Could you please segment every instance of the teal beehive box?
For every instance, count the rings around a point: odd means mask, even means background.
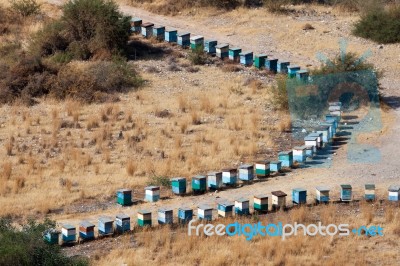
[[[59,242],[59,237],[61,232],[60,231],[53,228],[45,231],[43,236],[45,241],[50,244],[58,244]]]
[[[123,206],[128,206],[132,204],[132,190],[130,189],[121,189],[117,191],[117,203]]]
[[[240,63],[245,66],[252,66],[253,64],[253,52],[248,52],[248,51],[246,52],[242,52],[238,55],[240,55]]]
[[[235,214],[240,215],[248,215],[250,214],[249,207],[249,200],[244,198],[240,198],[235,200]]]
[[[142,227],[147,226],[151,226],[152,224],[152,215],[151,211],[145,210],[139,210],[137,214],[137,221],[139,226]]]
[[[264,54],[258,54],[260,55],[255,55],[254,60],[254,66],[259,69],[263,68],[264,66],[265,68],[265,61],[268,57],[268,55]]]
[[[202,175],[198,175],[193,177],[192,178],[192,191],[195,193],[203,193],[206,191],[207,187],[207,177]]]
[[[352,186],[348,184],[342,184],[341,187],[341,201],[352,201]]]
[[[204,51],[209,54],[216,54],[216,47],[218,43],[216,40],[206,40],[204,46]]]
[[[282,167],[292,167],[293,165],[293,152],[291,151],[285,151],[278,153],[278,157],[280,162],[282,163]]]
[[[288,67],[290,64],[290,62],[283,60],[278,60],[277,65],[277,71],[278,73],[287,74],[288,72]]]
[[[201,36],[196,35],[198,36],[194,36],[190,38],[190,48],[193,50],[199,49],[203,49],[204,47],[204,38],[205,37]]]
[[[375,199],[375,184],[365,184],[365,192],[364,196],[365,200],[370,201],[374,201]]]
[[[253,207],[255,211],[265,213],[268,211],[268,196],[266,195],[255,195],[253,199]]]
[[[282,162],[280,161],[271,161],[270,164],[270,171],[273,172],[280,172],[282,168]]]
[[[157,40],[161,40],[160,41],[165,39],[165,27],[163,26],[156,26],[154,27],[153,28],[153,35]]]
[[[262,178],[268,177],[270,174],[270,161],[266,160],[260,160],[255,163],[255,173],[257,177]]]
[[[177,41],[177,30],[173,29],[169,29],[171,30],[166,30],[165,33],[165,41],[171,43],[176,43]]]
[[[266,70],[267,70],[273,73],[277,73],[277,67],[278,59],[271,58],[267,58],[266,60],[265,58],[265,66]]]
[[[186,194],[186,178],[180,177],[176,177],[178,178],[173,178],[171,181],[171,185],[173,193],[177,195],[182,195]]]
[[[231,48],[229,48],[229,59],[235,62],[239,62],[240,60],[240,54],[242,51],[242,49],[241,48],[233,47]]]
[[[306,204],[307,202],[307,193],[306,189],[302,188],[294,188],[292,191],[292,202],[295,204]]]
[[[232,216],[233,212],[234,204],[229,202],[221,202],[219,203],[218,204],[218,216],[223,217],[228,217]]]
[[[330,200],[330,189],[327,187],[323,186],[319,186],[317,187],[316,188],[316,202],[319,203],[328,203]]]
[[[296,77],[296,74],[299,70],[300,72],[300,67],[296,65],[290,65],[286,68],[288,69],[288,74],[289,78],[292,78]]]

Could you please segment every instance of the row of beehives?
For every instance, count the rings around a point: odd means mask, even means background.
[[[330,103],[330,114],[326,114],[326,119],[315,131],[304,138],[304,145],[295,147],[290,151],[279,152],[277,161],[260,160],[253,164],[243,164],[236,168],[228,168],[220,171],[207,173],[209,175],[198,175],[191,178],[191,189],[193,193],[198,194],[206,192],[208,190],[217,190],[226,187],[234,187],[238,181],[248,182],[253,181],[255,177],[260,178],[266,178],[272,173],[280,172],[283,167],[290,168],[294,166],[295,162],[299,164],[304,164],[308,158],[312,159],[317,154],[318,150],[322,149],[333,141],[333,138],[337,132],[339,123],[341,116],[341,102]],[[178,177],[171,179],[172,192],[177,195],[185,195],[187,192],[187,179],[183,177]],[[117,191],[117,203],[126,206],[132,204],[132,189],[121,189]],[[160,200],[160,186],[150,186],[145,188],[145,194],[144,201],[153,202]]]
[[[114,221],[111,217],[100,217],[98,220],[98,236],[112,235],[116,233],[120,234],[131,231],[131,220],[129,216],[125,214],[117,214]],[[78,231],[78,235],[76,227],[72,225],[64,224],[61,229],[62,243],[74,243],[77,239],[77,234],[80,240],[91,240],[95,239],[95,225],[88,221],[83,221],[79,224]],[[219,217],[228,217],[233,216],[233,212],[237,215],[250,215],[250,200],[246,198],[238,198],[234,203],[226,201],[219,202],[216,209]],[[253,197],[253,207],[254,213],[261,214],[266,214],[269,210],[268,195],[257,195]],[[271,194],[272,210],[275,211],[287,207],[286,200],[287,194],[282,191],[273,191]],[[157,214],[157,220],[159,225],[174,223],[174,210],[170,208],[159,208]],[[137,226],[141,227],[153,225],[152,212],[145,210],[139,210],[137,213]],[[197,216],[199,220],[212,221],[214,208],[208,205],[199,205],[197,209]],[[292,190],[292,203],[298,205],[307,203],[307,190],[300,188],[296,188]],[[185,207],[180,207],[177,214],[178,223],[184,224],[192,220],[194,215],[193,209]],[[330,199],[330,189],[326,187],[316,187],[315,203],[329,203]],[[348,184],[341,184],[340,200],[344,202],[349,202],[353,200],[352,190],[352,186]],[[54,244],[59,244],[60,231],[53,229],[45,232],[44,237],[45,241]],[[365,190],[364,199],[368,201],[373,201],[376,199],[375,194],[375,184],[365,184]],[[390,186],[388,199],[391,201],[399,201],[400,195],[400,186]]]
[[[142,20],[138,18],[133,18],[131,22],[131,31],[134,33],[141,33],[144,37],[149,38],[153,37],[159,40],[163,40],[170,43],[175,43],[184,48],[189,47],[193,50],[198,49],[203,49],[206,53],[214,55],[222,59],[228,58],[235,62],[239,62],[245,66],[254,66],[259,69],[264,68],[273,73],[281,73],[288,74],[290,78],[296,77],[300,80],[307,80],[309,76],[309,71],[302,69],[297,65],[291,65],[287,60],[280,60],[270,57],[269,55],[263,54],[254,55],[253,52],[245,51],[237,47],[230,47],[230,45],[225,43],[219,44],[217,40],[205,40],[203,36],[193,36],[189,33],[178,33],[178,31],[174,29],[166,30],[164,26],[156,26],[152,23],[142,23]]]

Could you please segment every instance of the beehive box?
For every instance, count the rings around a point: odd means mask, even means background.
[[[205,220],[210,221],[212,220],[212,214],[213,208],[207,205],[199,205],[197,214],[199,219],[201,220]]]
[[[186,178],[180,177],[176,177],[178,178],[173,178],[171,181],[172,192],[177,195],[182,195],[186,194]]]
[[[253,199],[253,207],[255,211],[266,213],[268,210],[268,196],[266,195],[255,195]]]
[[[307,81],[309,77],[309,72],[306,70],[298,70],[300,71],[296,72],[296,78],[303,81]]]
[[[312,146],[313,148],[313,152],[315,153],[317,152],[317,148],[319,144],[318,143],[318,137],[308,135],[304,138],[304,142],[306,146]]]
[[[254,179],[254,166],[249,164],[241,164],[239,168],[239,179],[245,181],[250,181]]]
[[[98,231],[99,235],[110,235],[114,233],[113,223],[114,223],[113,219],[112,218],[107,216],[103,216],[98,219]]]
[[[134,33],[140,33],[141,31],[142,19],[138,18],[132,18],[131,21],[131,31]]]
[[[298,162],[299,163],[304,163],[306,160],[306,150],[305,146],[297,146],[293,148],[293,160]]]
[[[265,68],[269,71],[273,73],[277,73],[277,69],[278,59],[272,58],[267,58],[265,61]]]
[[[241,48],[233,47],[231,48],[229,48],[229,59],[235,61],[235,62],[239,62],[240,60],[240,54],[242,51],[242,49]]]
[[[153,35],[156,39],[160,40],[160,41],[165,39],[165,27],[163,26],[155,26],[157,27],[153,27]]]
[[[326,114],[325,116],[325,120],[328,121],[336,121],[338,125],[340,121],[340,116],[331,114]]]
[[[64,226],[63,224],[61,231],[62,235],[62,239],[64,243],[76,242],[76,230],[75,226],[69,225],[70,224],[65,224]]]
[[[307,202],[307,193],[306,189],[300,188],[294,188],[292,191],[292,202],[295,204],[306,204]]]
[[[391,185],[388,190],[388,200],[391,201],[399,201],[400,199],[400,186],[396,185]]]
[[[207,177],[202,175],[196,175],[198,176],[192,177],[192,191],[196,193],[203,193],[206,191],[207,185]]]
[[[227,58],[229,55],[229,45],[227,44],[220,44],[216,46],[216,56],[220,58],[221,59]]]
[[[215,54],[216,52],[216,47],[218,43],[216,40],[206,40],[205,43],[204,47],[204,51],[209,54]]]
[[[183,33],[178,35],[178,45],[184,47],[189,47],[190,45],[190,33]]]
[[[282,167],[282,162],[280,161],[271,161],[270,164],[270,171],[273,172],[280,172]]]
[[[117,214],[116,217],[115,222],[116,226],[116,230],[118,233],[122,233],[130,231],[130,218],[128,215],[124,214],[120,213],[122,214]]]
[[[326,187],[322,186],[318,186],[317,188],[316,186],[316,202],[319,203],[328,203],[330,201],[330,197],[329,195],[330,189]]]
[[[365,200],[370,201],[374,201],[375,199],[375,185],[373,184],[365,184],[365,194],[364,196]]]
[[[352,199],[352,186],[348,184],[342,184],[341,187],[341,201],[351,201]]]
[[[47,243],[52,244],[58,244],[59,242],[59,236],[61,232],[59,230],[53,229],[48,229],[44,234],[44,239]]]
[[[84,240],[93,240],[95,237],[94,231],[95,225],[87,221],[82,221],[79,225],[79,237]]]
[[[291,151],[282,151],[284,152],[279,152],[278,155],[279,161],[281,161],[282,165],[282,167],[292,167],[293,165],[293,152]]]
[[[306,157],[311,158],[314,156],[314,146],[310,145],[304,145],[306,152]]]
[[[324,121],[326,122],[321,123],[321,126],[328,126],[329,128],[329,141],[331,141],[334,136],[335,132],[335,128],[334,127],[335,123],[333,122],[328,122]]]
[[[242,52],[238,55],[240,55],[240,63],[245,66],[252,66],[253,64],[253,52]]]
[[[145,201],[151,202],[155,202],[159,200],[160,198],[160,187],[158,186],[147,186],[149,187],[145,187]]]
[[[268,57],[268,55],[264,54],[258,54],[260,55],[255,55],[254,60],[254,66],[259,69],[264,68],[265,66],[265,61]]]
[[[193,219],[193,210],[191,208],[185,207],[180,207],[178,210],[178,222],[181,223],[186,223]]]
[[[199,48],[204,49],[204,37],[202,36],[194,36],[190,38],[190,46],[192,50],[201,49]]]
[[[317,137],[317,149],[318,149],[322,148],[323,144],[323,134],[321,133],[314,132],[312,133],[311,133],[307,136],[312,137]]]
[[[290,65],[286,68],[288,69],[288,74],[289,78],[292,78],[296,77],[296,74],[299,70],[300,72],[300,67],[296,65]]]
[[[262,178],[268,177],[270,174],[270,161],[266,160],[260,160],[262,161],[257,161],[255,164],[255,173],[257,177]]]
[[[338,124],[336,121],[337,120],[329,120],[331,121],[326,121],[322,124],[325,125],[326,123],[326,125],[328,124],[332,126],[332,138],[336,135]]]
[[[235,214],[240,215],[248,215],[250,214],[249,207],[249,201],[248,199],[240,198],[235,200]]]
[[[132,190],[130,189],[121,189],[117,191],[117,203],[123,206],[127,206],[132,204]]]
[[[288,67],[290,64],[290,62],[283,60],[278,60],[277,65],[277,72],[280,73],[287,74],[288,72]]]
[[[222,180],[223,184],[228,185],[235,185],[237,181],[237,169],[235,168],[227,168],[222,170]]]
[[[228,217],[232,216],[233,212],[233,210],[234,204],[227,202],[222,202],[218,203],[218,215],[221,217]]]
[[[152,224],[152,213],[150,211],[146,210],[139,210],[137,214],[137,221],[139,226],[142,227],[147,226],[151,226]]]
[[[321,133],[322,135],[322,140],[323,144],[327,144],[328,143],[329,135],[329,127],[327,126],[320,126],[315,129],[317,133]]]
[[[222,182],[222,172],[209,172],[207,178],[207,184],[209,189],[211,189],[216,190],[221,188],[223,183]]]
[[[285,208],[286,204],[286,198],[287,194],[281,191],[274,191],[270,193],[272,194],[272,206],[273,210],[277,210]]]
[[[147,22],[149,23],[145,23],[141,25],[141,32],[144,37],[149,38],[153,36],[153,29],[154,25],[155,24]]]
[[[158,210],[158,223],[161,224],[173,224],[173,210],[168,208],[162,208]]]
[[[176,43],[177,41],[177,30],[173,29],[169,29],[171,30],[166,30],[165,33],[165,41],[171,43]]]

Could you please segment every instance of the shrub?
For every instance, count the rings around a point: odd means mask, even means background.
[[[353,30],[353,34],[357,36],[372,40],[379,43],[395,43],[400,42],[400,6],[394,6],[387,9],[379,8],[375,8],[368,11],[362,15],[360,20],[356,23]]]
[[[202,46],[200,46],[190,52],[189,55],[189,61],[194,65],[201,65],[205,64],[207,60],[206,54],[204,51],[204,47]]]
[[[35,0],[12,0],[11,3],[11,8],[21,15],[25,17],[39,14],[40,12],[40,4]]]
[[[270,102],[276,110],[287,111],[289,110],[288,100],[288,96],[287,92],[286,83],[287,78],[286,75],[278,75],[276,79],[277,81],[277,85],[272,87],[271,90],[271,95]]]

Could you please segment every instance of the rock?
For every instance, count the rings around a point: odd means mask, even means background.
[[[302,129],[302,133],[307,133],[307,130],[306,129]]]
[[[379,44],[378,49],[383,49],[383,45],[380,45]]]

